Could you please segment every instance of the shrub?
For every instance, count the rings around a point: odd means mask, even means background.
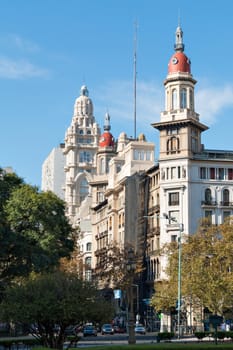
[[[217,335],[216,333],[218,339],[223,340],[226,336],[227,338],[227,335],[225,331],[217,331]]]
[[[159,332],[157,336],[157,339],[162,340],[168,340],[170,341],[174,336],[174,332]]]
[[[206,338],[206,332],[202,331],[198,331],[200,332],[196,332],[194,333],[195,337],[197,337],[198,340],[202,340],[205,336]]]

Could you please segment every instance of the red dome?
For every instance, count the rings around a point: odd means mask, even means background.
[[[171,58],[168,65],[168,73],[174,73],[178,72],[191,73],[191,69],[190,67],[191,63],[187,56],[182,52],[176,52]]]
[[[99,143],[100,148],[101,147],[109,147],[114,146],[114,139],[111,133],[109,132],[105,132],[101,135]]]

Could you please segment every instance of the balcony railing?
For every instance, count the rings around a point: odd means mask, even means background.
[[[154,237],[155,235],[159,235],[160,233],[160,227],[152,227],[154,228],[150,228],[148,231],[148,239],[150,237]]]
[[[233,202],[227,201],[221,201],[219,202],[211,200],[203,200],[205,201],[201,201],[201,205],[204,206],[219,206],[217,205],[224,207],[233,207]]]
[[[201,202],[202,205],[209,206],[217,206],[217,201],[209,200],[205,200]]]
[[[225,201],[221,201],[220,204],[220,206],[228,207],[232,207],[233,206],[233,202]]]

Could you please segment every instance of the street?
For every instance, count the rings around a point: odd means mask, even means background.
[[[97,345],[118,344],[127,344],[128,342],[128,335],[127,333],[121,334],[105,335],[101,335],[100,333],[95,337],[85,337],[85,339],[82,335],[81,339],[78,344],[78,347],[83,347],[91,345]],[[136,342],[139,343],[156,343],[156,334],[154,333],[148,333],[145,335],[136,335]]]

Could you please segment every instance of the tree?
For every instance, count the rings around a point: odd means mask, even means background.
[[[112,242],[98,252],[98,262],[95,269],[94,274],[96,279],[101,282],[104,286],[113,286],[116,288],[127,288],[132,282],[127,270],[127,263],[129,256],[128,256],[131,246],[132,245],[126,244],[122,249],[116,242]],[[142,261],[137,254],[134,254],[135,263],[136,263],[135,275],[138,275],[142,270]]]
[[[51,192],[39,192],[37,188],[23,183],[23,181],[14,174],[5,174],[0,181],[1,204],[0,225],[0,238],[1,242],[0,263],[0,278],[1,288],[4,289],[6,284],[16,277],[28,276],[32,271],[37,272],[48,271],[58,266],[60,258],[65,257],[69,258],[74,246],[74,232],[65,215],[65,206],[64,202]]]
[[[101,298],[99,293],[93,284],[79,279],[76,274],[66,273],[59,271],[53,273],[38,275],[34,276],[20,284],[16,284],[8,288],[0,308],[0,320],[5,321],[20,322],[28,324],[36,324],[38,328],[38,333],[32,334],[38,338],[43,345],[50,348],[62,349],[65,338],[65,330],[68,326],[82,323],[87,321],[98,322],[105,320],[106,315],[111,316],[112,312],[111,304],[108,303]]]
[[[182,290],[181,294],[183,304],[192,302],[193,308],[201,306],[206,307],[214,314],[222,315],[226,312],[233,309],[233,228],[231,219],[227,219],[221,226],[210,225],[208,221],[203,220],[196,234],[187,237],[182,246],[181,266]],[[174,308],[177,297],[178,258],[178,248],[177,244],[172,244],[166,247],[169,258],[166,272],[169,279],[155,284],[155,294],[152,299],[153,306],[158,310],[168,309],[173,306]]]

